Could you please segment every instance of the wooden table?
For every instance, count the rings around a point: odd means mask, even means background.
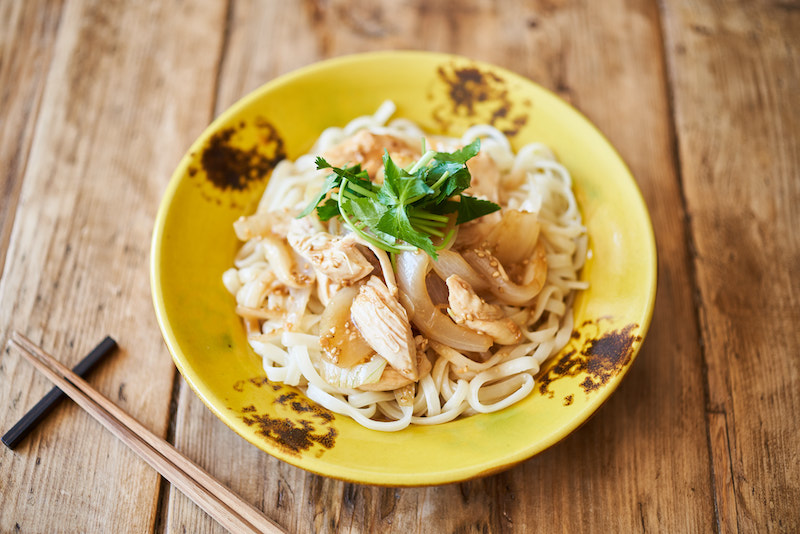
[[[167,2],[1,0],[0,9],[0,339],[18,329],[71,365],[109,333],[123,348],[90,379],[107,396],[292,532],[634,532],[800,532],[800,150],[800,5],[792,0],[708,2],[639,0],[598,2],[537,1],[235,1],[191,0]],[[507,67],[555,91],[587,115],[607,135],[631,167],[650,209],[659,249],[659,289],[651,330],[638,358],[620,389],[585,426],[546,452],[498,475],[454,485],[406,489],[361,486],[315,476],[276,460],[240,439],[208,411],[177,374],[154,321],[148,278],[149,243],[156,210],[171,172],[190,143],[217,114],[249,91],[283,73],[325,58],[363,50],[414,48],[458,53]],[[219,532],[223,529],[74,405],[65,403],[15,453],[0,446],[0,532]],[[0,429],[6,430],[51,386],[14,352],[0,354]]]

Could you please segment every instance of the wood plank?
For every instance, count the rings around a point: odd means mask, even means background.
[[[492,62],[526,75],[570,99],[606,132],[633,169],[652,212],[661,257],[659,291],[655,315],[647,343],[624,384],[591,421],[558,446],[506,473],[466,483],[427,488],[393,489],[343,483],[308,474],[267,457],[228,430],[185,388],[181,395],[176,426],[176,445],[291,531],[398,532],[468,532],[552,531],[555,517],[562,531],[654,531],[668,522],[674,531],[710,531],[715,523],[703,403],[702,365],[692,307],[692,290],[683,211],[675,166],[658,10],[655,1],[614,2],[571,5],[549,2],[507,2],[501,7],[487,0],[454,3],[416,2],[308,2],[305,7],[277,2],[235,2],[220,84],[217,111],[275,75],[317,59],[353,52],[390,48],[418,48],[458,53]],[[222,532],[181,495],[171,493],[169,531]],[[235,459],[235,466],[219,456],[221,449]]]
[[[735,488],[733,482],[733,467],[731,463],[730,448],[730,441],[725,413],[709,413],[709,441],[712,454],[712,467],[717,511],[718,531],[723,532],[733,532],[737,530],[736,506]]]
[[[26,2],[0,1],[0,170],[0,273],[2,270],[22,181],[47,74],[52,59],[54,43],[62,11],[62,2],[34,1]]]
[[[708,380],[709,400],[707,408],[713,421],[711,444],[721,523],[744,531],[800,531],[800,462],[798,458],[800,428],[793,419],[800,407],[800,363],[798,359],[800,312],[800,236],[797,231],[800,220],[800,151],[797,140],[800,136],[800,40],[800,10],[791,2],[742,2],[702,3],[679,1],[665,3],[666,40],[669,54],[681,172],[693,239]]]
[[[78,0],[64,4],[28,159],[18,163],[24,177],[0,289],[0,338],[5,340],[12,329],[20,330],[71,365],[107,333],[115,337],[123,349],[92,376],[91,383],[148,427],[162,435],[166,433],[174,368],[158,333],[149,293],[148,266],[150,235],[160,196],[182,151],[202,129],[211,114],[213,95],[208,86],[194,82],[212,77],[217,67],[224,14],[215,2],[191,6]],[[26,532],[147,532],[154,526],[159,480],[157,474],[72,404],[59,408],[15,453],[0,447],[0,525]],[[16,355],[4,353],[0,359],[0,428],[7,429],[51,386]],[[35,24],[28,39],[39,40],[30,46],[45,46],[49,37]],[[36,52],[21,50],[20,60]]]

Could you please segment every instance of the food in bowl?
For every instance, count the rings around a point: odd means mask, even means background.
[[[514,154],[504,133],[488,125],[472,126],[459,139],[428,134],[411,121],[392,118],[394,105],[387,101],[373,115],[358,117],[342,128],[326,128],[307,155],[277,164],[255,213],[240,218],[233,226],[243,244],[222,282],[235,298],[251,347],[262,359],[267,379],[301,388],[310,399],[335,412],[345,414],[370,430],[397,431],[411,424],[431,425],[478,413],[496,412],[526,397],[532,390],[541,364],[568,344],[573,327],[571,306],[575,292],[588,286],[577,276],[587,255],[587,237],[573,193],[570,175],[544,144],[528,144]]]

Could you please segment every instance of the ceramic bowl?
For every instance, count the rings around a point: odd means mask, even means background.
[[[270,82],[233,105],[206,129],[184,156],[171,179],[158,213],[152,242],[151,287],[158,323],[175,363],[189,385],[215,415],[249,442],[283,461],[318,474],[361,483],[404,486],[448,483],[490,474],[509,467],[552,446],[586,421],[615,390],[635,358],[649,325],[656,291],[656,248],[648,212],[631,173],[613,147],[587,119],[556,96],[527,79],[503,69],[457,56],[418,52],[386,52],[349,56],[318,63]],[[343,125],[356,116],[372,114],[386,98],[397,103],[397,116],[411,119],[430,132],[458,136],[470,125],[488,122],[506,133],[515,149],[531,141],[545,142],[573,175],[574,189],[588,232],[591,255],[580,275],[590,286],[578,295],[574,305],[575,330],[568,346],[542,366],[534,392],[524,400],[497,413],[466,417],[436,426],[413,426],[394,434],[368,430],[347,417],[319,408],[293,388],[267,382],[259,359],[249,346],[233,300],[220,281],[239,247],[231,225],[239,216],[253,212],[276,161],[305,154],[324,127]]]

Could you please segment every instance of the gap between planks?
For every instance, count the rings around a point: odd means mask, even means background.
[[[171,485],[164,477],[160,477],[160,481],[156,498],[156,510],[154,523],[152,531],[155,533],[161,533],[166,534],[168,530],[169,498]],[[167,433],[164,440],[177,448],[175,440],[175,435],[178,406],[178,402],[182,385],[181,376],[177,369],[173,367],[173,379],[170,398],[168,419],[167,424]]]
[[[667,107],[669,114],[669,134],[675,168],[675,173],[683,211],[683,224],[686,234],[687,269],[692,286],[691,290],[693,314],[692,318],[697,332],[697,341],[700,354],[700,368],[702,375],[704,409],[710,478],[709,483],[714,500],[714,523],[717,527],[717,532],[734,532],[730,530],[721,529],[723,523],[730,525],[729,521],[722,521],[732,515],[736,518],[736,499],[728,496],[726,491],[725,499],[721,499],[720,491],[722,491],[718,470],[724,462],[714,448],[715,443],[712,422],[713,414],[709,413],[708,408],[711,402],[711,395],[708,374],[708,363],[701,311],[704,306],[700,288],[699,276],[697,270],[697,247],[692,229],[691,216],[686,195],[678,134],[677,114],[675,108],[675,88],[671,55],[667,51],[667,29],[665,25],[666,13],[665,0],[658,0],[658,21],[660,52],[663,58],[665,87],[667,95]],[[730,477],[730,454],[728,450],[727,457]],[[735,507],[731,513],[730,506]]]

